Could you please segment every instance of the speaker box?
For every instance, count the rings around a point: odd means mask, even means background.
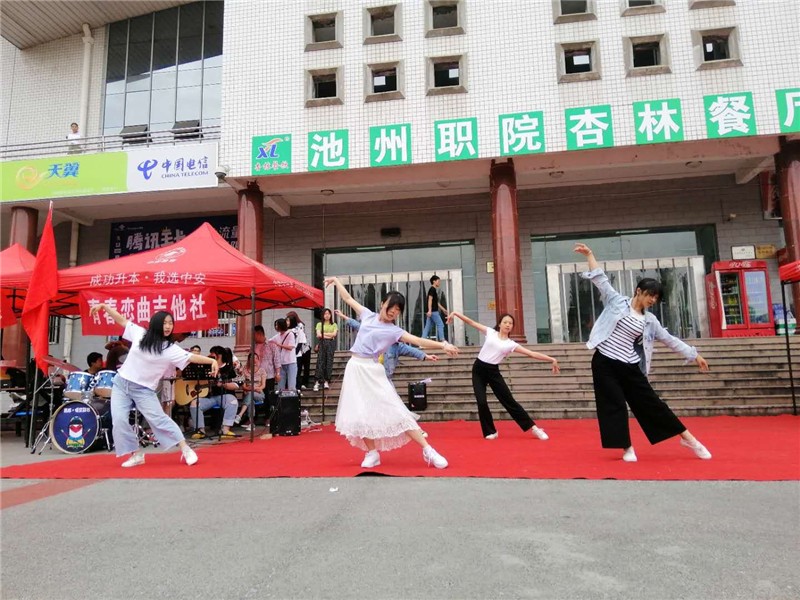
[[[300,396],[295,390],[282,390],[276,394],[274,408],[270,420],[270,433],[279,436],[295,436],[300,434]]]
[[[427,388],[426,383],[420,382],[408,384],[408,404],[409,410],[416,412],[426,410],[427,406]]]

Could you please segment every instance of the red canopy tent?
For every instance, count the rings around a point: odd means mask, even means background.
[[[127,291],[141,289],[167,289],[170,285],[206,286],[214,289],[219,309],[244,314],[266,309],[291,307],[302,308],[314,308],[322,306],[324,297],[322,291],[305,284],[249,258],[234,248],[219,235],[210,224],[205,223],[190,235],[171,245],[127,256],[59,271],[59,293],[73,295],[72,302],[77,303],[77,294],[84,290],[108,290]]]
[[[0,327],[12,326],[17,320],[17,316],[22,310],[25,294],[35,263],[35,256],[25,249],[22,245],[15,243],[0,253]]]
[[[800,260],[779,266],[779,277],[781,281],[781,285],[783,312],[785,321],[784,332],[785,337],[791,389],[793,408],[793,414],[797,416],[797,405],[791,355],[791,346],[789,338],[789,329],[787,305],[786,301],[785,286],[793,284],[800,284]],[[800,307],[795,307],[796,310],[800,310]]]

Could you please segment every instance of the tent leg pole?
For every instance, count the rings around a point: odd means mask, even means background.
[[[251,401],[248,407],[248,413],[250,428],[250,441],[252,444],[254,440],[255,422],[255,400],[254,391],[251,391]],[[252,329],[250,335],[251,339],[250,346],[250,355],[247,362],[251,378],[254,382],[256,373],[255,368],[255,342]],[[255,296],[255,288],[251,288],[251,313],[254,326],[255,324],[256,307]],[[267,400],[265,395],[265,404]]]
[[[792,398],[793,415],[797,417],[797,407],[795,387],[793,373],[791,354],[791,348],[789,332],[789,328],[788,315],[786,303],[785,283],[781,282],[782,301],[784,317],[784,335],[786,344],[786,348],[789,372],[790,385]]]

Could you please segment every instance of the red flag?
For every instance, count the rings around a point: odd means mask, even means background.
[[[22,312],[22,324],[31,342],[37,365],[43,372],[47,373],[48,366],[44,359],[49,353],[49,300],[57,295],[58,288],[57,261],[52,222],[52,202],[51,202],[38,249],[35,263]]]

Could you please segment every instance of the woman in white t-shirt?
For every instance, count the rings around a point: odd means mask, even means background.
[[[197,454],[187,444],[179,427],[162,409],[155,391],[161,379],[169,367],[183,369],[188,363],[207,364],[211,366],[211,374],[216,377],[218,366],[213,358],[187,352],[173,342],[174,316],[166,311],[159,311],[152,316],[148,329],[144,329],[104,303],[100,303],[90,308],[90,315],[96,315],[101,309],[124,329],[123,338],[130,341],[131,345],[126,361],[119,369],[114,379],[111,396],[111,408],[116,456],[133,453],[121,466],[132,467],[144,464],[145,456],[139,445],[139,441],[129,423],[130,412],[135,407],[147,421],[163,450],[178,444],[181,449],[181,460],[192,466],[198,461]]]
[[[448,325],[456,317],[482,332],[486,338],[472,369],[472,379],[482,431],[485,439],[492,440],[498,437],[487,399],[486,389],[488,385],[502,405],[523,431],[531,430],[534,436],[541,440],[547,440],[548,436],[533,420],[525,410],[514,398],[499,369],[499,363],[513,351],[538,360],[551,362],[553,374],[558,374],[560,370],[557,359],[541,353],[531,351],[519,345],[509,337],[514,325],[514,317],[509,314],[502,314],[494,329],[474,321],[461,313],[451,312],[447,320]]]
[[[380,465],[379,451],[389,451],[400,447],[413,440],[422,447],[424,460],[430,465],[442,469],[448,466],[447,460],[430,446],[416,420],[400,398],[378,359],[391,346],[399,341],[433,349],[441,349],[451,356],[458,355],[458,349],[449,343],[430,340],[411,335],[395,324],[405,307],[405,297],[397,291],[389,292],[383,299],[377,314],[355,301],[336,277],[329,277],[324,280],[325,286],[335,285],[341,299],[353,309],[361,322],[343,377],[335,423],[336,431],[345,436],[352,445],[366,451],[361,468],[371,468]]]
[[[296,390],[297,371],[296,340],[295,333],[289,329],[286,319],[277,319],[274,323],[276,334],[268,342],[278,349],[281,366],[280,378],[277,388],[279,390]]]

